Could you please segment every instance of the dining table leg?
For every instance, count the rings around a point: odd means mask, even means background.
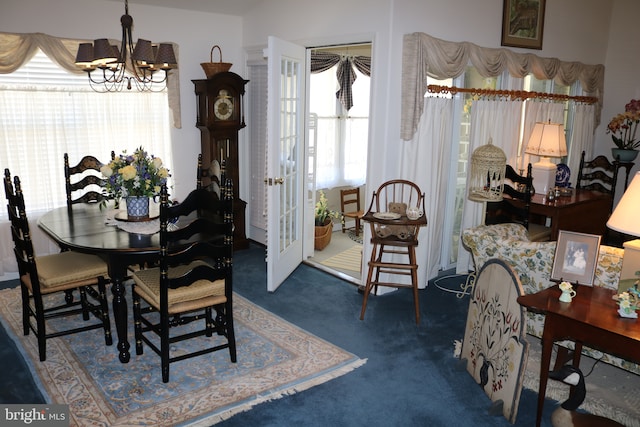
[[[123,363],[128,363],[130,359],[130,345],[128,341],[127,328],[127,316],[126,288],[123,282],[126,272],[126,265],[123,269],[116,260],[110,259],[109,266],[110,276],[113,284],[111,289],[113,297],[112,304],[113,311],[118,341],[117,346],[119,353],[119,360]]]

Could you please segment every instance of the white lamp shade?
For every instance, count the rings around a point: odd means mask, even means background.
[[[549,157],[561,157],[567,155],[567,150],[566,141],[563,124],[559,123],[549,123],[537,122],[534,127],[527,146],[525,152],[529,154],[540,156],[540,160],[532,165],[533,185],[536,193],[545,194],[555,186],[556,169],[556,165],[549,161]]]
[[[607,223],[607,227],[619,232],[635,236],[640,236],[640,172],[637,172],[621,199],[617,205]]]
[[[561,157],[567,155],[567,148],[565,134],[563,124],[559,123],[547,123],[537,122],[534,127],[527,146],[525,150],[526,153],[544,157]]]

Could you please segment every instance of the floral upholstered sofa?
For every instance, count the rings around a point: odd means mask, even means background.
[[[550,279],[556,247],[556,241],[544,242],[532,242],[528,239],[527,230],[520,224],[498,224],[496,225],[482,225],[467,229],[462,231],[462,241],[465,247],[471,251],[476,272],[479,271],[486,261],[493,258],[503,259],[512,266],[522,285],[525,293],[535,293],[554,284]],[[594,281],[594,286],[600,286],[617,290],[619,277],[622,265],[624,249],[601,245],[599,252]],[[640,366],[636,364],[614,356],[584,346],[582,353],[640,375]],[[541,338],[544,326],[544,315],[529,312],[527,320],[527,333]],[[563,342],[562,344],[573,349],[573,342]]]

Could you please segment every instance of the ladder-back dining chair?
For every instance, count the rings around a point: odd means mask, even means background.
[[[31,331],[36,336],[40,361],[46,361],[46,343],[48,339],[95,329],[103,329],[106,345],[112,345],[112,339],[106,292],[106,285],[109,281],[107,273],[107,264],[98,256],[69,251],[43,256],[35,255],[19,177],[15,177],[12,183],[9,169],[5,169],[4,184],[15,254],[19,270],[22,304],[23,333],[28,336]],[[50,319],[70,316],[81,317],[83,321],[74,326],[63,329],[56,323],[57,330],[47,326]],[[89,322],[91,314],[96,318],[98,322]],[[75,299],[75,292],[80,299]]]
[[[233,186],[228,179],[223,189],[223,196],[221,200],[204,188],[193,190],[182,203],[170,205],[166,185],[161,189],[160,220],[160,250],[159,267],[134,272],[132,289],[136,354],[143,355],[143,342],[161,357],[162,382],[169,382],[169,367],[171,363],[224,349],[229,349],[231,362],[236,363],[236,348],[234,328],[232,296],[233,216]],[[188,339],[205,336],[208,340],[198,341],[197,348],[177,347],[177,343]],[[180,222],[196,213],[198,217],[180,229],[170,225],[177,217]],[[201,327],[188,328],[186,325],[197,321],[201,322]],[[174,353],[170,353],[170,348],[179,349]]]
[[[611,209],[613,208],[618,172],[618,168],[604,156],[600,155],[589,161],[585,161],[585,151],[582,151],[576,184],[576,189],[585,189],[595,191],[603,192],[611,195]]]
[[[225,163],[225,159],[218,163],[218,160],[214,160],[208,165],[203,164],[202,154],[199,154],[197,162],[196,181],[196,189],[204,188],[216,194],[217,198],[221,198],[221,183],[226,180]]]
[[[532,166],[529,163],[526,175],[520,175],[509,165],[506,166],[505,173],[505,181],[503,185],[503,200],[496,202],[487,202],[485,218],[485,224],[488,225],[504,223],[515,223],[522,224],[528,231],[530,241],[549,241],[551,234],[551,228],[541,224],[530,222],[530,207],[531,203],[533,179],[531,173]],[[511,201],[516,200],[522,202],[516,204]]]
[[[105,165],[95,157],[90,155],[85,156],[74,166],[70,166],[68,153],[64,153],[64,166],[66,197],[68,207],[78,203],[99,203],[110,198],[102,192],[102,188],[106,182],[100,170]],[[110,155],[112,160],[116,157],[113,150]]]

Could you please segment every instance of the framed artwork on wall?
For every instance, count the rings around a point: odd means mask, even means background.
[[[560,230],[558,237],[551,276],[551,281],[566,281],[573,284],[588,285],[593,284],[600,243],[601,235],[596,235]]]
[[[504,0],[501,46],[506,46],[536,49],[542,49],[545,8],[546,0]]]

